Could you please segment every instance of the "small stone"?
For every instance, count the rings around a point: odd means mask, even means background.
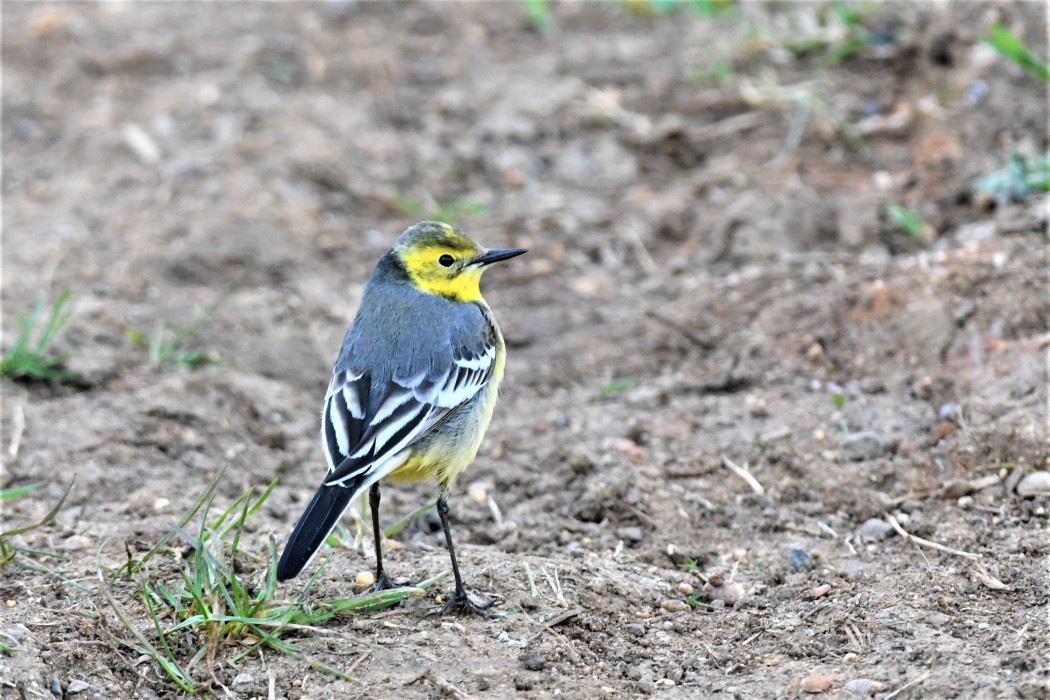
[[[625,626],[625,631],[632,636],[641,637],[645,636],[647,629],[645,625],[640,623],[631,623]]]
[[[660,606],[663,611],[670,612],[684,612],[690,609],[689,605],[685,601],[672,599],[668,599],[663,601]]]
[[[812,594],[814,598],[818,598],[822,597],[828,593],[832,590],[832,586],[826,583],[822,585],[817,587],[812,590]]]
[[[153,505],[154,512],[161,512],[165,510],[170,507],[171,503],[169,499],[161,497],[161,498],[156,499]]]
[[[1033,497],[1046,495],[1050,495],[1050,472],[1044,471],[1037,471],[1029,474],[1022,478],[1016,488],[1018,495],[1025,497]]]
[[[972,493],[974,490],[970,482],[964,479],[952,479],[945,484],[943,488],[943,495],[948,498],[957,498]]]
[[[949,420],[944,420],[936,423],[931,429],[931,434],[934,438],[934,439],[939,441],[957,431],[959,428],[958,424]]]
[[[817,674],[803,678],[800,683],[800,690],[807,693],[823,693],[830,687],[832,679],[830,676]]]
[[[859,659],[859,655],[853,652],[849,652],[842,657],[841,661],[844,663],[853,663]]]
[[[710,601],[720,601],[729,606],[734,606],[740,602],[746,595],[746,590],[742,585],[736,582],[726,581],[720,586],[714,587],[707,591],[707,596]]]
[[[52,695],[61,698],[63,693],[61,681],[58,676],[52,676],[49,689]]]
[[[541,671],[546,668],[547,662],[545,658],[539,654],[526,652],[518,656],[519,660],[524,668],[531,671]]]
[[[88,690],[91,686],[86,682],[79,679],[75,679],[70,681],[66,689],[67,694],[77,694]]]
[[[888,450],[887,442],[881,434],[873,431],[864,431],[848,435],[842,442],[841,449],[843,456],[852,461],[860,461],[876,459],[884,454]]]
[[[355,578],[355,583],[360,586],[372,586],[375,582],[374,574],[368,571],[362,571],[357,574]]]
[[[91,547],[93,542],[87,537],[82,535],[73,535],[59,542],[56,548],[61,551],[71,552],[78,551],[82,551]]]
[[[7,600],[5,603],[8,608],[12,608],[16,607],[17,603],[13,600]]]
[[[793,571],[800,571],[812,568],[814,564],[813,558],[798,544],[791,544],[786,547],[785,555],[787,556],[790,566]]]
[[[769,416],[769,411],[765,399],[763,398],[752,395],[745,396],[745,403],[751,415],[756,418],[767,417]]]
[[[534,684],[533,680],[524,674],[517,674],[514,678],[515,689],[519,691],[524,691],[531,690]]]
[[[714,610],[721,610],[725,608],[726,604],[724,600],[719,599],[715,599],[710,602],[710,607]]]
[[[941,421],[947,421],[958,422],[961,416],[961,410],[958,405],[951,403],[944,403],[939,408],[938,415]]]
[[[893,532],[892,526],[884,520],[879,518],[870,518],[862,524],[858,531],[858,535],[861,540],[868,540],[877,541],[885,539],[891,536]]]
[[[866,394],[878,394],[886,392],[886,386],[882,379],[875,377],[867,377],[860,380],[859,385],[861,391]]]
[[[887,688],[884,684],[874,680],[861,678],[863,679],[855,679],[848,682],[844,686],[844,690],[855,695],[862,697],[873,697]]]
[[[627,527],[621,527],[616,532],[617,537],[628,543],[636,544],[642,541],[643,535],[641,528],[636,526],[631,526]]]
[[[249,673],[240,673],[233,679],[233,685],[244,685],[252,683],[254,679],[253,675]]]
[[[644,694],[650,694],[655,692],[657,688],[655,683],[651,677],[644,677],[635,683],[638,691]]]
[[[607,582],[604,578],[596,577],[590,581],[589,586],[592,592],[598,595],[604,596],[608,593],[609,587]]]
[[[468,495],[476,502],[482,504],[487,504],[488,498],[488,484],[483,481],[477,481],[472,483],[468,487]]]
[[[677,588],[678,592],[684,595],[690,595],[694,592],[693,586],[686,582],[684,582],[679,584]]]

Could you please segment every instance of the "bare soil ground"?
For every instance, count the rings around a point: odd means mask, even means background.
[[[350,682],[273,651],[234,662],[234,642],[191,669],[205,692],[228,697],[702,697],[776,697],[823,691],[843,697],[1050,698],[1048,495],[1027,493],[1047,464],[1047,197],[996,198],[973,190],[974,180],[1006,167],[1010,152],[1047,153],[1046,87],[978,40],[997,21],[1045,52],[1045,10],[1040,3],[891,4],[862,8],[867,46],[840,61],[829,60],[850,35],[829,4],[743,5],[717,17],[632,14],[629,3],[555,4],[550,30],[537,32],[518,3],[72,4],[3,3],[3,329],[9,346],[19,309],[69,288],[76,311],[58,346],[92,386],[3,385],[3,487],[46,482],[30,495],[3,503],[2,530],[42,518],[76,475],[66,508],[48,525],[12,541],[43,552],[0,567],[0,626],[20,647],[0,656],[0,697],[173,697],[180,691],[161,667],[116,641],[133,639],[102,594],[98,575],[153,547],[224,467],[217,506],[279,478],[277,489],[251,522],[244,549],[263,553],[267,536],[285,537],[323,472],[317,418],[332,362],[369,270],[400,230],[422,218],[450,218],[487,245],[529,247],[530,254],[488,274],[485,288],[511,348],[502,400],[477,462],[458,482],[451,503],[461,561],[473,592],[497,599],[502,618],[425,617],[433,596],[291,635],[305,655],[355,676]],[[449,567],[437,521],[427,515],[398,533],[386,561],[394,575],[422,579]],[[211,310],[187,342],[221,362],[193,369],[153,365],[139,337],[160,323],[191,324],[195,308]],[[310,595],[347,596],[373,561],[368,548],[337,548]],[[384,520],[393,523],[435,497],[428,484],[384,490]],[[107,584],[145,637],[157,641],[133,577]],[[176,583],[184,547],[139,574]],[[893,531],[891,517],[908,532],[978,559],[914,544]],[[910,235],[887,212],[896,203],[922,218]],[[264,564],[246,559],[243,575],[260,578]],[[809,38],[814,50],[800,54],[785,47]],[[277,592],[292,597],[305,583],[297,579]],[[747,469],[755,486],[725,465]],[[188,665],[193,648],[172,651]]]

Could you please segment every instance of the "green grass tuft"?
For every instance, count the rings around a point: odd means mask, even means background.
[[[30,312],[17,314],[19,330],[15,343],[0,357],[0,375],[19,381],[54,381],[82,385],[88,384],[83,378],[64,369],[63,365],[70,353],[56,354],[51,346],[58,335],[68,322],[72,313],[66,306],[70,296],[69,290],[63,290],[51,304],[46,319],[42,316],[48,305],[43,299],[39,300]]]
[[[912,237],[917,238],[924,236],[929,229],[929,225],[918,213],[906,208],[899,204],[892,202],[887,205],[886,210],[890,220]]]
[[[271,534],[262,553],[247,551],[242,544],[249,519],[257,513],[275,488],[276,480],[257,496],[251,488],[218,515],[214,515],[216,488],[220,474],[171,532],[141,560],[131,560],[114,574],[138,575],[136,598],[149,622],[147,630],[140,629],[101,572],[103,594],[132,638],[117,641],[135,652],[150,657],[185,694],[203,693],[221,655],[232,664],[264,648],[296,658],[322,671],[352,681],[350,676],[305,655],[288,637],[339,616],[373,612],[394,606],[408,597],[425,595],[425,590],[445,578],[447,571],[414,586],[363,594],[349,598],[309,599],[308,594],[326,565],[325,561],[299,594],[289,600],[277,597],[276,567],[277,545]],[[162,552],[168,553],[176,571],[165,576],[145,576],[146,564]],[[181,538],[191,549],[187,558],[167,546],[174,538]],[[198,524],[192,533],[185,528],[194,519]]]
[[[999,24],[992,24],[989,28],[988,34],[982,40],[991,46],[1003,56],[1043,81],[1050,82],[1050,65],[1027,47],[1020,38]]]
[[[75,476],[63,493],[58,502],[45,516],[35,523],[0,532],[0,566],[12,562],[21,568],[43,571],[64,578],[61,574],[37,567],[20,561],[20,557],[41,555],[46,556],[56,556],[47,553],[29,549],[15,544],[10,541],[13,537],[34,531],[50,523],[62,509],[75,482]],[[28,486],[10,488],[0,491],[0,501],[13,499],[27,494],[43,484],[33,484]]]
[[[625,377],[613,381],[599,388],[601,395],[606,396],[612,395],[629,389],[635,386],[638,382],[637,378],[633,377]]]

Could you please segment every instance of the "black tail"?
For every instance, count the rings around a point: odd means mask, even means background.
[[[276,570],[277,581],[285,581],[298,575],[306,566],[331,532],[358,490],[341,486],[334,486],[322,484],[300,518],[285,546]]]

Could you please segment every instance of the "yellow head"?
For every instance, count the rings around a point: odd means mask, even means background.
[[[407,229],[395,242],[393,251],[413,283],[418,289],[460,302],[473,302],[481,300],[480,279],[487,265],[525,253],[524,249],[509,249],[489,250],[479,245],[461,232],[446,224],[437,222],[422,222]]]

